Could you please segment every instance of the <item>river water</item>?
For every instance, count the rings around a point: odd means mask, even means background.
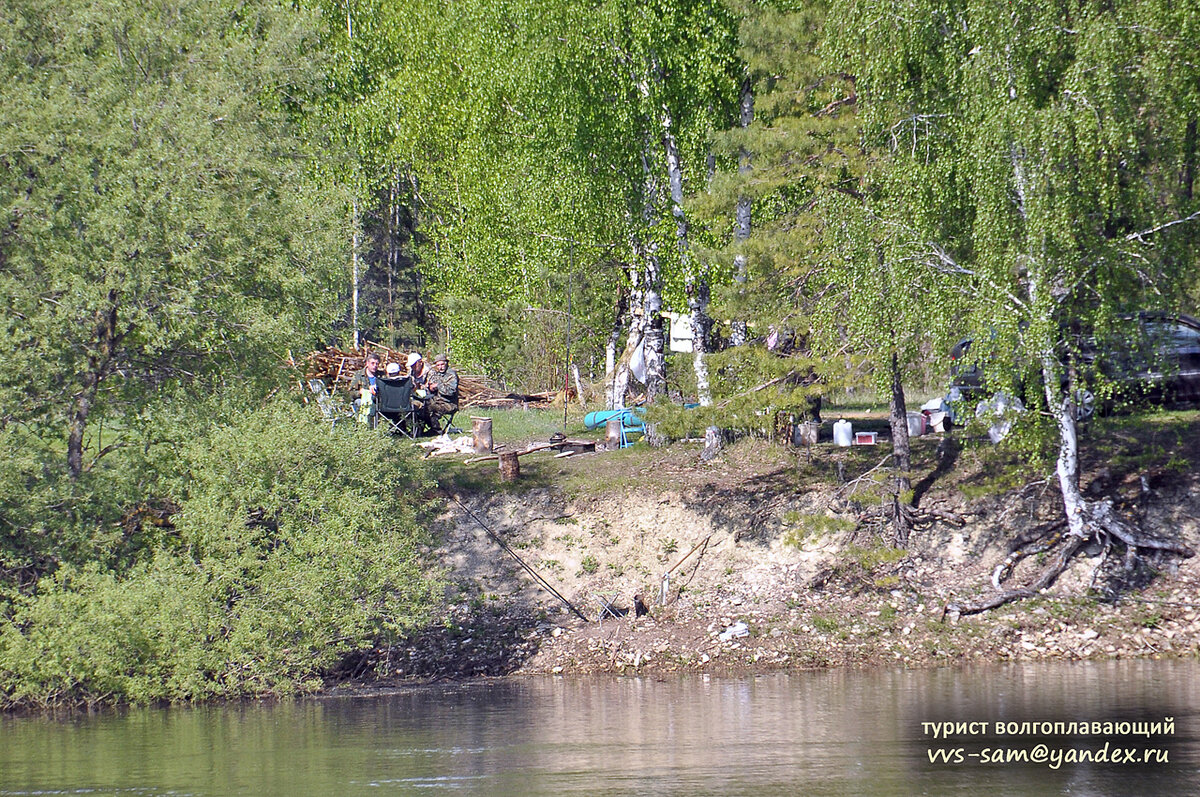
[[[1200,663],[1190,660],[994,666],[962,669],[807,672],[740,678],[692,675],[672,679],[551,677],[423,686],[363,696],[324,697],[278,703],[135,710],[70,718],[0,718],[0,794],[257,795],[590,795],[1029,795],[1200,794]],[[1064,736],[1008,733],[1028,721],[1158,722],[1173,717],[1173,734]],[[947,738],[933,738],[931,722],[986,723]],[[1078,763],[1083,751],[1123,760]],[[1133,764],[1117,747],[1152,761]]]

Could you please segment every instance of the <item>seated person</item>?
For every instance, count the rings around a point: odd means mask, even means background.
[[[459,379],[457,374],[448,364],[448,355],[440,354],[434,359],[434,369],[426,377],[425,386],[430,396],[425,402],[427,422],[436,429],[440,428],[441,417],[452,416],[458,409],[459,395]]]
[[[423,388],[426,380],[427,374],[425,367],[425,362],[422,356],[419,352],[413,351],[408,354],[406,362],[407,366],[408,374],[413,380],[415,388]]]
[[[400,363],[390,363],[387,367],[387,375],[379,380],[376,401],[377,414],[388,421],[387,430],[393,434],[404,434],[412,437],[415,433],[415,424],[414,407],[412,401],[412,381],[408,376],[400,377]]]
[[[418,426],[422,428],[427,425],[428,417],[427,412],[428,394],[426,387],[426,381],[428,374],[425,361],[419,352],[413,351],[407,355],[406,362],[409,376],[412,380],[413,385],[412,404],[420,422]]]
[[[372,352],[366,356],[364,368],[354,374],[349,383],[349,391],[360,395],[352,401],[355,412],[361,422],[370,422],[374,420],[374,399],[377,393],[377,372],[381,357],[376,353]]]

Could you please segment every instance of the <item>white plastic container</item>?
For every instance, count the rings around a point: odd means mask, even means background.
[[[834,442],[839,446],[848,447],[852,445],[853,435],[852,424],[844,419],[841,419],[833,424],[833,430]]]
[[[813,422],[802,422],[793,425],[792,438],[792,442],[794,446],[811,446],[818,444],[820,433],[820,424]]]
[[[921,412],[910,412],[907,413],[907,424],[910,437],[922,436],[926,431],[926,416]]]

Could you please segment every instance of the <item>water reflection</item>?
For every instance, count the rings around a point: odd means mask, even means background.
[[[740,679],[694,676],[674,680],[549,678],[424,687],[368,697],[325,698],[279,704],[136,711],[64,722],[38,718],[0,720],[0,794],[51,793],[213,795],[506,794],[724,794],[895,795],[922,794],[1180,794],[1192,792],[1200,761],[1196,719],[1200,711],[1199,664],[1191,661],[1032,665],[951,670],[799,673]],[[1097,747],[1106,740],[988,737],[935,741],[923,733],[922,722],[1021,720],[1158,720],[1175,717],[1175,736],[1136,740],[1136,745],[1168,748],[1170,763],[1150,765],[1066,764],[1055,770],[1043,764],[930,763],[928,749],[960,747],[968,753],[999,746]]]

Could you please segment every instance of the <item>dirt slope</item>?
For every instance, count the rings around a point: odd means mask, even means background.
[[[916,440],[919,527],[906,551],[891,549],[877,509],[886,483],[885,448],[792,450],[751,439],[732,446],[712,465],[700,465],[694,446],[530,463],[522,484],[508,490],[478,474],[443,478],[448,499],[438,555],[449,571],[451,607],[437,626],[374,659],[393,677],[451,677],[540,673],[738,671],[888,664],[922,666],[981,660],[1189,655],[1200,651],[1200,558],[1150,557],[1128,572],[1117,549],[1081,554],[1053,587],[1041,596],[975,616],[943,615],[944,606],[991,593],[990,572],[1007,556],[1011,540],[1050,529],[1062,508],[1053,489],[1015,459],[977,441]],[[1121,424],[1098,432],[1085,485],[1093,496],[1108,496],[1144,529],[1200,549],[1200,413],[1188,413],[1156,425]],[[579,619],[504,553],[485,525],[589,619]],[[1054,552],[1018,564],[1009,585],[1030,581]],[[643,597],[650,614],[597,618],[605,601],[619,610],[632,610],[635,594]],[[663,575],[690,554],[672,574],[662,602]]]

